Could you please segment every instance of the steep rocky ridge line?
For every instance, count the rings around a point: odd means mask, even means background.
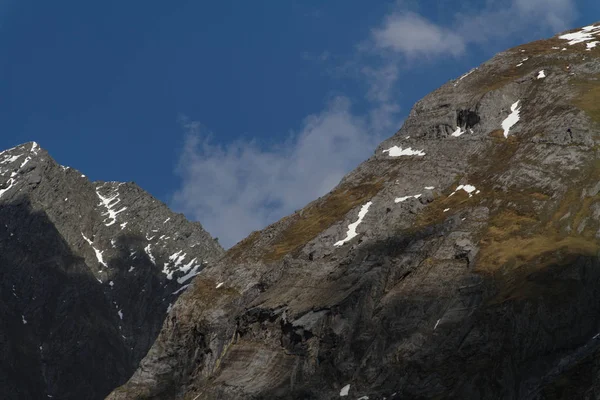
[[[155,339],[170,307],[189,284],[192,277],[209,263],[221,257],[223,250],[197,223],[190,223],[132,183],[91,182],[78,171],[58,164],[35,143],[27,143],[0,153],[0,316],[3,322],[0,334],[0,389],[3,399],[100,399],[129,378]]]
[[[562,399],[599,397],[600,295],[600,170],[599,155],[600,134],[600,25],[593,25],[506,51],[418,101],[400,130],[377,148],[374,155],[345,177],[332,192],[239,243],[220,260],[202,271],[174,306],[158,338],[129,382],[113,392],[108,399],[363,399],[449,398],[454,399]]]

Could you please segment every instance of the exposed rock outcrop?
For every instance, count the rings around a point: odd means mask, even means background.
[[[0,320],[0,391],[2,399],[102,399],[114,388],[129,378],[154,341],[171,305],[199,271],[222,255],[223,249],[196,223],[190,223],[132,183],[91,182],[78,171],[59,165],[35,143],[28,143],[0,153]]]
[[[401,129],[377,148],[376,154],[347,176],[332,192],[260,232],[255,232],[198,275],[189,290],[178,300],[155,343],[130,382],[114,391],[108,399],[331,399],[343,397],[354,399],[523,399],[598,398],[600,394],[599,372],[600,320],[600,221],[598,217],[600,170],[600,48],[592,44],[600,39],[600,27],[591,26],[546,40],[523,45],[500,54],[459,79],[450,82],[417,103]]]

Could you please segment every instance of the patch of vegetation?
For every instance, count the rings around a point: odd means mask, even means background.
[[[478,272],[491,277],[496,283],[500,293],[491,301],[496,302],[523,297],[562,293],[570,289],[570,281],[543,275],[553,270],[559,270],[579,257],[595,257],[600,249],[600,242],[595,236],[600,225],[591,216],[592,204],[600,201],[600,195],[582,197],[582,188],[594,186],[600,178],[600,161],[596,161],[564,178],[571,189],[559,194],[561,201],[557,200],[543,189],[533,187],[524,189],[497,185],[498,178],[507,172],[516,163],[536,163],[523,146],[536,146],[515,136],[504,139],[500,131],[490,135],[494,144],[470,160],[470,164],[477,167],[466,180],[482,192],[469,198],[463,191],[447,197],[457,185],[457,180],[450,191],[429,204],[417,218],[414,229],[420,229],[440,223],[459,210],[479,206],[489,207],[490,213],[487,228],[479,235],[480,250],[475,264]],[[447,208],[451,209],[446,213],[442,212]]]
[[[503,70],[488,70],[479,75],[480,79],[476,80],[474,84],[481,95],[491,91],[497,90],[518,79],[534,72],[538,71],[542,68],[557,67],[568,73],[567,67],[570,63],[569,56],[578,53],[593,56],[598,49],[587,51],[585,43],[579,45],[569,46],[566,41],[555,38],[545,40],[541,40],[530,43],[508,50],[514,57],[513,65]],[[517,67],[525,57],[529,58],[523,64]],[[566,52],[552,47],[567,48]]]
[[[545,279],[542,284],[532,277],[551,267],[568,265],[579,257],[595,257],[600,249],[600,242],[595,236],[598,229],[598,223],[594,221],[582,226],[582,230],[578,231],[577,227],[589,218],[591,204],[600,200],[598,195],[581,198],[581,189],[595,182],[600,176],[600,167],[596,161],[586,172],[582,173],[579,180],[574,180],[573,188],[563,195],[560,204],[548,204],[545,211],[537,211],[532,207],[528,207],[524,198],[516,199],[511,196],[511,202],[517,209],[503,208],[490,218],[488,229],[481,238],[477,266],[478,271],[493,276],[499,287],[499,293],[493,301],[502,301],[550,293],[556,294],[563,290],[568,290],[569,281]],[[537,192],[529,193],[529,199],[541,198]]]
[[[250,249],[251,249],[260,237],[260,231],[255,231],[251,233],[251,234],[228,250],[226,254],[227,258],[233,261],[238,261],[243,254],[248,254]]]
[[[578,108],[586,112],[593,121],[600,124],[600,80],[598,80],[598,76],[595,76],[596,79],[589,79],[585,80],[581,79],[571,81],[574,90],[577,94],[571,103]]]
[[[280,234],[272,245],[271,250],[262,258],[268,262],[277,261],[287,254],[298,250],[324,230],[341,219],[351,210],[357,206],[365,203],[377,194],[383,187],[383,180],[372,177],[355,186],[340,186],[324,198],[309,204],[295,220]]]

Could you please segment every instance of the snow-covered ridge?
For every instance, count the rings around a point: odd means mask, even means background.
[[[17,177],[19,171],[29,163],[33,158],[39,154],[40,148],[36,142],[31,142],[0,152],[0,174],[3,175],[10,172],[10,177],[6,183],[6,187],[0,190],[0,198],[17,184],[16,176]],[[21,161],[18,166],[14,165],[17,161]],[[18,151],[20,153],[13,154]]]

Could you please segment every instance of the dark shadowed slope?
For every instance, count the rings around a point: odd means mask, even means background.
[[[58,165],[36,143],[29,143],[0,153],[0,318],[3,322],[0,328],[0,391],[3,399],[102,399],[114,388],[129,378],[155,339],[170,306],[198,271],[222,255],[222,248],[196,223],[190,223],[133,184],[90,182],[78,171]]]

